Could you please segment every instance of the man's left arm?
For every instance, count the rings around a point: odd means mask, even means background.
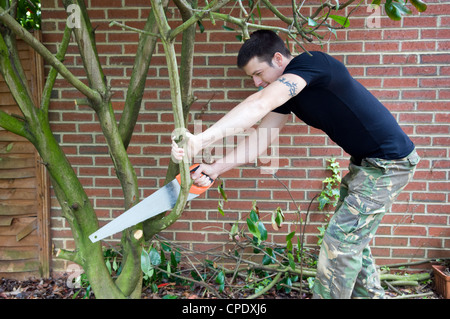
[[[197,171],[191,176],[197,185],[204,186],[209,185],[210,181],[200,173],[204,173],[214,179],[226,172],[236,167],[253,161],[267,150],[270,145],[278,138],[280,131],[284,126],[289,118],[290,114],[282,114],[271,112],[265,116],[258,127],[253,131],[231,151],[227,153],[224,157],[209,165],[205,164],[201,164]]]

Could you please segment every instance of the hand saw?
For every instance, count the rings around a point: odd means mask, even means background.
[[[89,239],[94,243],[107,237],[124,230],[159,214],[172,209],[175,205],[181,189],[181,178],[178,174],[175,179],[170,182],[113,220],[90,235]],[[201,187],[194,184],[191,186],[187,200],[187,202],[197,197],[211,187],[214,181],[210,177],[211,183],[207,186]],[[190,167],[191,174],[199,167],[199,164],[195,164]]]

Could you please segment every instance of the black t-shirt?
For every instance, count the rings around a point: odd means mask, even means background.
[[[293,113],[307,124],[323,131],[358,162],[363,158],[370,157],[388,159],[397,159],[405,157],[413,151],[414,145],[407,135],[402,130],[393,116],[372,94],[351,76],[345,66],[334,58],[324,53],[313,51],[311,56],[305,53],[294,58],[285,69],[284,74],[294,74],[303,78],[308,85],[296,96],[274,110],[274,112],[285,114]]]

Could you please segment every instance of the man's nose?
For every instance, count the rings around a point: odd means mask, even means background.
[[[254,83],[256,87],[260,87],[263,81],[258,77],[257,76],[253,76]]]

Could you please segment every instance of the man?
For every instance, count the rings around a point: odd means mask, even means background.
[[[326,231],[319,255],[316,280],[313,291],[315,298],[385,298],[368,244],[374,235],[383,215],[411,178],[419,159],[412,142],[402,130],[388,110],[367,90],[352,78],[343,64],[326,54],[319,52],[303,53],[294,58],[279,37],[271,31],[257,31],[243,44],[238,56],[238,66],[253,79],[256,86],[264,88],[251,95],[203,133],[196,135],[189,134],[189,139],[185,150],[172,143],[172,156],[181,160],[186,154],[190,158],[215,141],[249,128],[261,120],[257,130],[248,139],[257,138],[259,147],[252,143],[239,143],[234,151],[210,165],[203,164],[192,176],[196,184],[205,185],[210,182],[201,172],[213,178],[243,163],[253,161],[277,136],[264,137],[263,130],[283,128],[291,112],[307,124],[322,130],[351,156],[349,172],[342,180],[338,205]]]

